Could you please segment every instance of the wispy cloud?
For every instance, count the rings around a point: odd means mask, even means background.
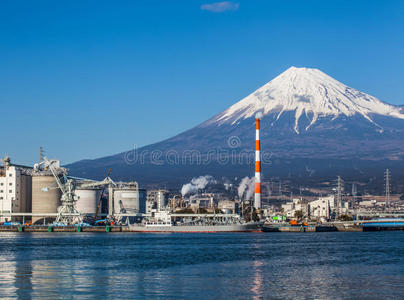
[[[227,11],[234,11],[238,10],[239,6],[239,3],[232,2],[228,1],[222,1],[224,2],[219,2],[203,4],[201,6],[201,10],[204,10],[209,11],[215,13],[219,13]]]

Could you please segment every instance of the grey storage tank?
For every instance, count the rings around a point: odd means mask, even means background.
[[[90,215],[94,215],[96,212],[97,206],[99,199],[101,191],[98,189],[77,189],[74,191],[76,198],[77,196],[77,200],[75,204],[76,209],[82,214]]]
[[[114,214],[121,213],[146,213],[146,200],[147,196],[146,194],[146,190],[142,189],[122,188],[114,189],[113,194],[114,209],[113,210]]]

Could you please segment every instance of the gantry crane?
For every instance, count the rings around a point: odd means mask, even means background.
[[[50,160],[45,156],[42,161],[51,172],[55,179],[55,181],[62,194],[61,199],[61,205],[58,209],[58,214],[56,220],[57,223],[61,223],[67,225],[74,224],[82,222],[82,218],[80,214],[77,210],[74,205],[76,201],[74,193],[74,189],[75,189],[73,180],[66,176],[65,172],[63,172],[63,183],[60,177],[60,172],[58,172],[55,166],[56,160]],[[46,192],[47,188],[44,189]]]
[[[54,165],[58,161],[54,160],[50,160],[46,157],[44,157],[42,162],[36,166],[36,169],[39,169],[42,165],[46,168],[50,170],[55,179],[58,188],[61,190],[62,194],[61,201],[62,205],[58,209],[58,214],[56,220],[57,223],[61,223],[67,225],[75,224],[83,222],[83,218],[79,211],[75,207],[75,203],[77,200],[75,193],[74,193],[76,189],[103,186],[102,192],[98,203],[96,212],[95,216],[95,220],[97,220],[101,203],[101,199],[104,193],[105,186],[112,188],[116,186],[113,180],[109,177],[110,173],[110,169],[107,176],[104,180],[100,181],[94,181],[83,183],[79,183],[73,179],[66,176],[66,172],[62,172],[63,176],[63,182],[60,177],[60,174]],[[47,187],[42,190],[46,191],[51,187]]]

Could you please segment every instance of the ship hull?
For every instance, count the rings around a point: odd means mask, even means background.
[[[166,232],[169,233],[173,232],[182,233],[206,233],[229,232],[260,232],[262,223],[248,223],[246,224],[242,224],[220,225],[190,225],[168,226],[152,226],[130,225],[129,227],[130,231],[135,232],[147,232],[162,233]]]

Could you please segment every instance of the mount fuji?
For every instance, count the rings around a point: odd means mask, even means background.
[[[298,135],[300,132],[299,120],[304,115],[311,122],[304,128],[307,132],[319,119],[330,117],[334,119],[342,116],[347,117],[360,116],[369,121],[381,132],[384,130],[372,119],[371,115],[380,115],[400,119],[404,119],[402,108],[393,106],[381,101],[374,97],[349,87],[341,83],[317,69],[291,67],[280,75],[205,124],[215,124],[220,125],[228,123],[232,125],[243,119],[253,117],[257,111],[262,111],[264,115],[275,114],[276,118],[272,125],[281,118],[282,114],[286,112],[294,112],[295,117],[293,129]]]
[[[130,152],[124,152],[116,155],[98,159],[80,161],[68,166],[74,175],[101,178],[109,167],[113,168],[114,175],[121,179],[136,177],[145,183],[154,182],[165,182],[170,183],[173,179],[184,180],[190,177],[205,174],[220,176],[242,176],[252,174],[253,167],[250,161],[242,162],[229,158],[240,157],[254,150],[255,116],[258,112],[263,115],[261,122],[261,146],[268,159],[268,164],[263,166],[264,175],[298,177],[340,173],[346,173],[355,176],[366,173],[381,172],[381,168],[404,166],[404,106],[394,106],[348,86],[338,81],[317,69],[291,67],[284,72],[254,92],[217,115],[197,126],[176,136],[155,144],[138,149],[137,153],[142,153],[142,161],[137,158],[130,161]],[[193,160],[183,159],[188,155],[195,156]]]

